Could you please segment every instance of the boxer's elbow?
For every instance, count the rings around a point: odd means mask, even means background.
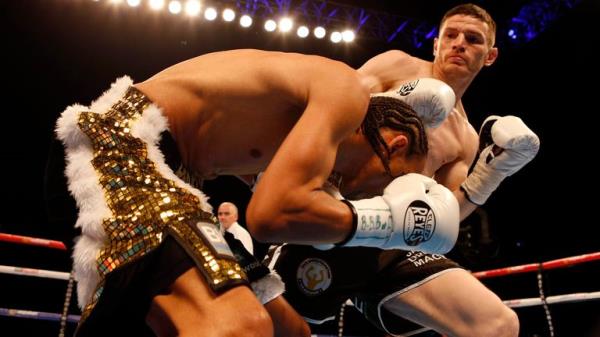
[[[251,203],[247,210],[246,216],[247,226],[250,233],[257,241],[262,242],[274,243],[287,242],[294,239],[294,232],[295,224],[299,222],[299,217],[305,213],[304,205],[299,205],[297,201],[289,200],[294,198],[285,197],[271,204],[264,203],[257,207],[258,203]]]
[[[285,220],[283,218],[278,212],[268,207],[249,207],[246,216],[247,227],[251,235],[259,242],[278,242],[280,234],[286,226]]]

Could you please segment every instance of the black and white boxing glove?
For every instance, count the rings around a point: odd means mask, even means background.
[[[480,152],[479,157],[473,169],[461,186],[469,201],[477,205],[483,205],[492,193],[506,177],[512,175],[534,158],[539,149],[540,141],[537,135],[525,125],[519,117],[511,116],[490,116],[484,122],[480,130]]]
[[[438,126],[444,121],[455,105],[456,97],[452,88],[442,81],[432,78],[422,78],[405,83],[400,88],[372,95],[372,97],[384,96],[395,98],[401,100],[412,107],[427,127],[434,128]]]
[[[364,246],[391,249],[418,250],[429,253],[445,253],[451,250],[457,239],[459,227],[459,205],[452,192],[429,177],[414,173],[410,173],[397,178],[386,187],[382,196],[354,201],[344,200],[352,210],[354,215],[355,232],[344,242],[336,246]]]

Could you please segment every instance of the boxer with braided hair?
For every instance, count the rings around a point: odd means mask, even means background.
[[[370,101],[369,108],[361,126],[361,130],[381,160],[387,172],[391,175],[391,170],[389,167],[390,150],[380,132],[381,128],[385,127],[404,132],[411,141],[409,141],[410,145],[407,150],[407,155],[422,155],[427,153],[428,149],[427,139],[423,122],[409,105],[392,98],[384,96],[373,96]]]
[[[247,175],[265,172],[248,206],[246,220],[250,233],[262,241],[307,244],[329,243],[394,248],[416,247],[434,252],[446,251],[455,243],[458,226],[458,206],[451,193],[427,177],[416,174],[394,178],[402,173],[422,170],[426,154],[407,156],[413,141],[406,132],[384,127],[381,134],[389,151],[389,175],[363,134],[359,131],[371,99],[363,78],[347,64],[317,56],[254,50],[233,50],[206,54],[178,63],[137,84],[125,76],[89,106],[76,104],[67,108],[58,120],[56,134],[65,146],[68,186],[79,207],[77,224],[83,231],[74,248],[74,274],[78,284],[78,299],[83,311],[77,336],[143,335],[146,331],[161,336],[272,336],[273,323],[262,305],[277,300],[273,287],[249,278],[240,262],[219,231],[206,196],[197,188],[201,181],[223,175]],[[408,95],[392,91],[386,95],[409,104],[428,125],[440,124],[454,104],[454,92],[439,80],[428,84],[424,82]],[[424,243],[403,239],[404,214],[415,201],[435,215],[437,229]],[[339,172],[353,190],[384,193],[378,199],[344,203],[328,194],[322,187],[332,171]],[[361,218],[373,216],[372,202],[389,225],[383,229],[359,225]],[[180,159],[181,165],[168,165],[171,155]],[[297,331],[306,332],[301,322]],[[277,276],[265,280],[277,283]],[[260,296],[257,300],[249,286]],[[171,137],[171,146],[163,145]]]

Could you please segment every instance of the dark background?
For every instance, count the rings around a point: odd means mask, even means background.
[[[239,48],[254,48],[318,54],[341,60],[356,68],[378,53],[394,47],[431,60],[431,43],[418,50],[401,38],[390,44],[371,38],[359,38],[353,45],[334,45],[327,41],[305,40],[266,33],[256,22],[253,29],[243,30],[236,24],[187,19],[122,5],[117,9],[104,3],[80,0],[7,0],[0,3],[2,80],[1,180],[2,184],[0,232],[60,240],[70,244],[75,233],[68,221],[49,220],[44,200],[44,173],[55,119],[66,106],[76,102],[87,105],[109,86],[116,77],[127,74],[137,82],[172,64],[207,52]],[[600,43],[597,21],[600,16],[600,1],[588,0],[565,12],[534,40],[522,45],[501,44],[500,57],[494,66],[481,72],[462,100],[476,128],[488,114],[518,114],[540,136],[542,145],[538,156],[521,171],[505,181],[483,208],[489,217],[491,243],[481,236],[481,220],[476,216],[465,222],[459,243],[451,255],[473,271],[519,264],[545,261],[600,250],[595,209],[596,176],[584,167],[593,165],[597,144],[594,121],[599,110],[595,103],[598,87],[598,54],[594,50]],[[65,288],[64,281],[0,274],[0,307],[55,312],[62,311]],[[600,337],[600,300],[581,303],[551,305],[556,336]],[[0,264],[64,271],[70,271],[69,253],[0,242]],[[583,265],[545,273],[545,295],[597,291],[600,282],[598,261]],[[349,4],[380,10],[437,24],[443,13],[459,1],[342,1]],[[0,336],[54,336],[58,334],[58,323],[0,316]],[[485,282],[503,298],[537,297],[538,293],[535,274],[525,274]],[[206,189],[214,206],[225,200],[233,201],[243,209],[250,193],[233,178],[223,177],[207,184]],[[522,336],[548,336],[547,327],[542,307],[517,309],[521,319]],[[490,1],[474,1],[488,9],[495,18],[501,32],[527,1]],[[347,334],[374,335],[357,316],[346,329]],[[48,210],[54,215],[61,212],[55,208]],[[79,313],[72,303],[71,313]]]

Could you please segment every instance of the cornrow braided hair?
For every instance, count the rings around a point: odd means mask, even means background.
[[[406,133],[409,140],[409,147],[407,152],[407,156],[414,155],[423,155],[427,154],[428,148],[428,142],[423,123],[414,110],[407,104],[402,101],[395,98],[383,96],[375,96],[371,97],[367,113],[361,125],[361,130],[380,159],[387,173],[392,177],[392,174],[389,166],[390,150],[380,132],[380,128],[385,127]]]

